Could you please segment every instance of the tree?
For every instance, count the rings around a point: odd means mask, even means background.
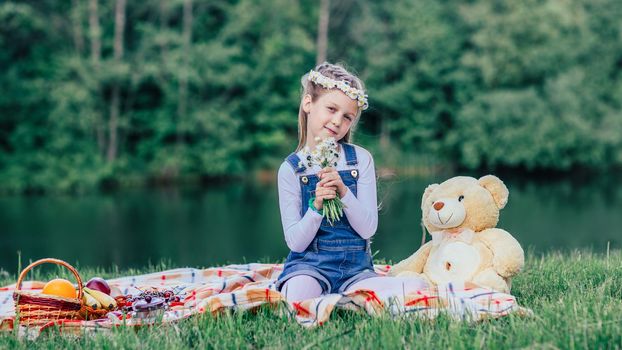
[[[320,12],[318,21],[317,42],[317,52],[316,65],[326,61],[327,43],[328,32],[329,22],[330,4],[329,0],[321,0],[320,5]]]
[[[192,36],[192,0],[184,0],[183,11],[183,43],[182,48],[183,52],[182,59],[182,65],[179,80],[179,100],[178,107],[177,138],[177,142],[178,144],[182,142],[182,129],[183,121],[186,116],[187,110],[187,101],[188,79],[187,75],[189,71],[188,62],[188,58],[190,54],[190,48]]]
[[[109,137],[108,141],[107,160],[110,162],[114,161],[117,157],[118,147],[117,140],[118,124],[120,116],[120,89],[119,82],[115,81],[112,88],[112,95],[110,105],[110,114],[108,128]],[[114,63],[117,67],[122,63],[123,51],[124,46],[123,41],[125,26],[125,14],[126,0],[116,0],[115,13],[114,55]]]
[[[469,168],[520,167],[531,169],[554,169],[569,170],[575,167],[599,167],[619,163],[619,152],[622,141],[620,134],[614,135],[611,130],[622,126],[619,110],[619,97],[615,96],[616,86],[620,86],[619,63],[620,41],[611,16],[622,15],[621,10],[611,2],[604,1],[597,3],[582,1],[534,1],[502,3],[494,1],[479,1],[464,8],[463,15],[473,32],[470,49],[464,51],[462,61],[466,68],[474,69],[481,82],[475,95],[457,115],[456,126],[449,136],[448,141],[456,147],[461,164]]]
[[[99,22],[98,4],[98,0],[89,0],[89,18],[90,48],[92,68],[96,78],[100,73],[101,49],[101,30]],[[96,135],[99,152],[102,156],[106,147],[105,144],[105,140],[104,129],[101,111],[95,111],[95,123]],[[99,86],[95,86],[95,91],[99,92],[100,88]]]
[[[82,26],[82,14],[81,3],[77,0],[72,0],[72,10],[71,14],[74,28],[73,30],[74,44],[76,52],[79,56],[82,55],[84,48],[84,40]]]

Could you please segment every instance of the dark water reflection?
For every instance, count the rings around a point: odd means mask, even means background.
[[[281,260],[287,253],[280,222],[276,190],[274,185],[246,184],[220,185],[205,189],[187,188],[145,190],[85,196],[0,197],[0,223],[1,227],[0,268],[15,274],[17,267],[17,251],[21,251],[23,262],[44,257],[54,257],[85,266],[108,268],[114,264],[122,268],[144,266],[164,259],[176,266],[206,266],[229,263]],[[502,211],[499,226],[514,234],[524,247],[530,247],[537,252],[561,249],[588,248],[604,252],[609,241],[612,249],[619,249],[622,242],[622,186],[610,179],[585,183],[559,180],[544,182],[506,180],[511,194],[507,207]],[[421,195],[427,184],[444,179],[383,179],[379,185],[383,204],[379,226],[372,248],[378,258],[400,260],[418,248],[421,239],[420,206]]]

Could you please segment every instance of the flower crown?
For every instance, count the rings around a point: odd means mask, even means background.
[[[327,89],[337,88],[347,95],[350,98],[357,101],[358,107],[362,110],[366,110],[368,106],[367,94],[364,93],[364,91],[350,86],[348,82],[343,80],[335,80],[331,78],[325,76],[315,70],[311,70],[308,74],[308,80]]]

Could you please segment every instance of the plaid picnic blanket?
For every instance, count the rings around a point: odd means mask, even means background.
[[[380,296],[370,290],[357,290],[346,293],[325,295],[317,298],[289,304],[275,288],[275,282],[282,269],[282,264],[268,264],[252,263],[202,269],[180,268],[154,273],[110,279],[109,284],[118,288],[126,295],[136,295],[145,290],[174,290],[181,298],[181,302],[167,310],[157,322],[169,323],[207,312],[217,314],[225,310],[249,310],[265,304],[285,306],[274,309],[288,314],[301,325],[308,328],[319,326],[328,321],[334,308],[363,311],[372,316],[386,314],[395,317],[411,316],[432,319],[443,313],[458,320],[474,321],[505,316],[514,313],[525,315],[531,311],[519,306],[514,296],[484,288],[467,288],[459,284],[450,284],[434,289],[428,289]],[[88,321],[61,321],[55,322],[63,327],[91,331],[105,331],[117,326],[144,326],[148,322],[129,313],[109,312],[106,318]],[[12,295],[15,288],[15,284],[0,288],[0,330],[13,330],[15,311]],[[43,288],[44,282],[28,281],[21,284],[24,290],[37,290]],[[375,265],[377,274],[386,275],[390,265]],[[53,325],[47,325],[23,331],[31,335]]]

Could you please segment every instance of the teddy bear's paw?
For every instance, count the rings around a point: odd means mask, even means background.
[[[509,293],[510,289],[508,284],[505,279],[500,276],[494,269],[489,268],[479,272],[472,280],[473,283],[501,292],[505,293]]]
[[[522,269],[524,265],[524,255],[522,249],[519,251],[514,250],[513,254],[506,254],[502,256],[495,256],[493,260],[493,264],[494,268],[499,275],[505,278],[510,278],[518,274]]]

